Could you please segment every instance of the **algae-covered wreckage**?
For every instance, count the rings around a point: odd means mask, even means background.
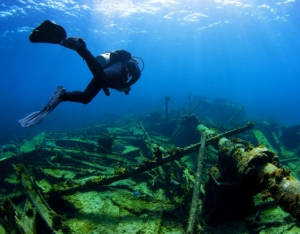
[[[299,151],[299,126],[285,128],[269,122],[244,123],[237,127],[228,127],[228,121],[221,127],[215,125],[212,116],[199,116],[194,109],[181,115],[182,111],[166,112],[166,118],[156,111],[139,120],[133,120],[132,116],[118,120],[115,124],[107,123],[65,132],[43,132],[31,139],[2,146],[0,163],[1,185],[0,233],[164,233],[275,233],[289,231],[299,234],[300,208],[300,183],[297,178],[300,170]]]

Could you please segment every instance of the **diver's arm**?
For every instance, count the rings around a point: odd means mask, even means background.
[[[131,60],[130,59],[127,63],[128,71],[131,76],[131,79],[125,84],[129,87],[135,83],[137,82],[141,75],[141,72],[139,68],[137,63]]]

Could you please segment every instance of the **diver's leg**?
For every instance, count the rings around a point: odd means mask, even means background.
[[[91,53],[88,49],[84,48],[79,48],[81,49],[76,50],[79,55],[85,60],[89,68],[93,75],[93,76],[98,78],[102,81],[104,80],[105,74],[103,69],[101,65],[98,61]]]
[[[37,111],[30,114],[19,120],[19,124],[20,123],[22,127],[29,127],[35,124],[37,124],[41,123],[44,118],[59,105],[59,103],[66,101],[77,102],[79,102],[85,104],[89,103],[98,93],[102,88],[102,85],[99,79],[95,78],[94,77],[86,88],[84,92],[77,91],[71,92],[66,92],[64,88],[61,86],[57,87],[57,88],[52,95],[50,99],[46,105],[41,111]]]
[[[86,45],[83,39],[82,38],[74,37],[66,37],[60,44],[63,46],[76,51],[86,62],[88,66],[94,77],[98,77],[99,79],[103,79],[104,77],[104,73],[103,69],[101,65],[97,60],[86,47]]]
[[[66,31],[63,27],[52,22],[46,19],[44,22],[33,30],[29,38],[32,43],[48,43],[59,44],[70,49],[77,51],[80,56],[85,60],[94,77],[99,77],[99,79],[103,79],[104,75],[103,69],[101,65],[91,53],[87,50],[86,45],[83,39],[78,37],[67,37]]]
[[[86,47],[86,45],[83,39],[76,37],[66,37],[60,44],[63,46],[76,51],[86,62],[88,66],[94,77],[93,79],[98,79],[98,81],[101,85],[106,95],[106,96],[110,96],[110,93],[108,89],[107,85],[105,81],[105,76],[106,76],[103,69],[101,65],[98,61],[91,53]],[[78,93],[74,94],[74,95],[79,97],[81,95]]]
[[[88,104],[98,93],[102,88],[102,84],[99,79],[95,78],[93,78],[90,82],[86,88],[84,92],[80,91],[65,92],[62,96],[63,101],[77,102],[85,104]]]

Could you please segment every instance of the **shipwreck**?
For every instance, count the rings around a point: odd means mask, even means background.
[[[244,111],[244,106],[228,105],[231,111],[220,123],[214,120],[218,116],[213,112],[205,111],[201,105],[205,106],[205,101],[199,101],[187,111],[168,109],[169,97],[165,97],[165,113],[154,111],[140,119],[129,116],[121,118],[113,124],[106,122],[84,128],[61,132],[43,132],[32,138],[21,141],[14,141],[1,147],[0,165],[1,185],[0,233],[184,233],[221,233],[224,227],[233,233],[244,232],[255,233],[270,228],[275,232],[289,230],[299,233],[300,209],[299,155],[299,126],[284,127],[268,122],[234,122]],[[217,108],[224,108],[223,100],[217,100]],[[226,226],[229,222],[234,225]]]

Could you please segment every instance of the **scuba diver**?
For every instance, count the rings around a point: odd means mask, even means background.
[[[65,29],[61,26],[51,22],[49,20],[45,20],[42,24],[35,28],[29,37],[30,42],[35,43],[45,43],[58,44],[70,49],[75,50],[86,62],[90,70],[93,75],[92,79],[84,91],[77,91],[67,92],[64,87],[58,86],[52,95],[46,106],[40,111],[36,111],[21,119],[19,121],[22,127],[29,127],[35,124],[41,123],[45,116],[55,109],[59,103],[67,101],[73,102],[77,102],[85,104],[89,103],[98,93],[102,89],[107,96],[110,96],[109,88],[115,89],[128,95],[132,85],[137,82],[141,75],[141,71],[135,58],[140,59],[143,63],[143,60],[137,57],[132,57],[130,53],[124,50],[119,50],[111,52],[107,52],[96,57],[93,56],[86,46],[86,44],[82,38],[76,37],[67,37]]]

